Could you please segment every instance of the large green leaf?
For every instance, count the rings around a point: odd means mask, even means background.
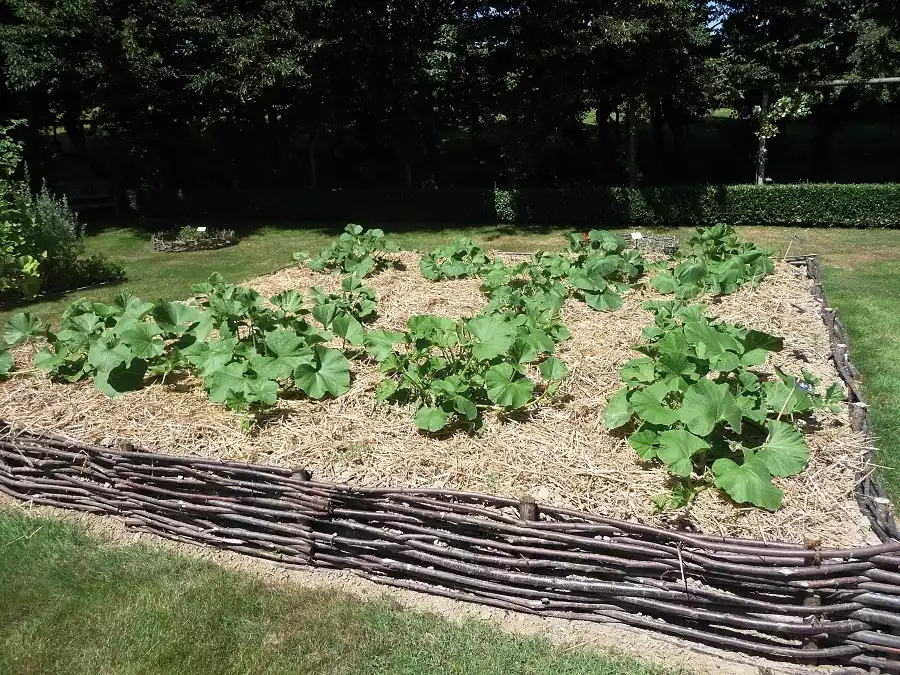
[[[783,348],[783,338],[773,336],[764,332],[753,330],[749,330],[743,341],[744,352],[740,360],[742,365],[749,367],[753,366],[762,365],[766,360],[768,352],[780,352]]]
[[[628,391],[628,387],[623,387],[612,396],[606,406],[604,412],[604,424],[609,429],[615,429],[625,425],[632,417],[633,411],[627,397]]]
[[[659,439],[659,434],[652,430],[647,429],[631,434],[628,438],[628,442],[631,447],[635,449],[641,459],[647,461],[656,458],[658,449]]]
[[[57,352],[50,351],[46,346],[36,353],[33,360],[35,367],[41,370],[53,370],[64,363],[69,353],[68,349],[62,345]]]
[[[27,340],[40,334],[43,328],[41,320],[29,312],[14,314],[7,322],[4,330],[3,339],[8,346],[13,347],[18,345]]]
[[[143,301],[139,298],[130,293],[117,294],[113,301],[113,307],[117,308],[122,315],[126,314],[138,319],[142,318],[152,311],[154,307],[152,303]]]
[[[440,347],[450,348],[457,344],[459,340],[456,328],[457,320],[434,315],[414,315],[409,318],[407,322],[408,329],[415,339],[429,341]]]
[[[783,499],[784,493],[771,483],[771,475],[765,464],[759,458],[751,457],[741,465],[728,458],[720,458],[713,463],[713,470],[716,486],[724,490],[736,503],[749,503],[773,511],[780,507]]]
[[[235,362],[220,367],[206,377],[204,381],[204,386],[207,390],[211,401],[221,403],[226,402],[236,394],[243,395],[245,387],[247,364]]]
[[[304,304],[303,295],[296,290],[290,289],[269,298],[270,303],[288,313],[295,313],[300,312],[303,308]]]
[[[490,368],[486,371],[484,377],[488,397],[493,403],[508,408],[519,408],[527,404],[531,399],[533,391],[533,382],[529,379],[522,376],[509,363],[501,363]]]
[[[540,366],[540,370],[542,377],[548,380],[560,381],[566,377],[568,370],[566,364],[556,357],[551,356],[542,362]]]
[[[516,337],[516,328],[508,322],[493,316],[481,316],[467,322],[468,331],[479,341],[472,345],[472,353],[477,359],[488,360],[505,353],[509,350]]]
[[[672,271],[667,270],[653,277],[650,282],[653,287],[661,293],[667,294],[675,292],[679,285],[679,284]]]
[[[704,377],[688,389],[684,396],[683,405],[679,414],[681,420],[692,434],[703,437],[711,434],[718,423],[724,421],[736,432],[740,433],[742,412],[734,398],[730,392],[727,384],[717,384]]]
[[[787,383],[780,380],[765,383],[763,387],[767,406],[778,416],[790,416],[797,413],[807,412],[815,407],[814,401],[808,392],[796,386],[794,378],[789,378]]]
[[[277,383],[271,380],[262,378],[251,378],[244,381],[245,387],[244,392],[248,403],[269,406],[275,405],[278,397],[278,387]]]
[[[189,362],[195,366],[198,374],[205,377],[210,375],[235,359],[235,349],[238,341],[233,337],[229,338],[220,337],[209,342],[198,342],[184,349],[182,353]]]
[[[367,351],[376,361],[381,362],[387,359],[393,352],[393,346],[404,341],[405,337],[404,333],[382,329],[367,332],[364,339],[364,344]]]
[[[167,333],[179,335],[186,331],[192,324],[201,321],[204,317],[204,313],[199,309],[181,302],[160,302],[155,307],[152,314],[160,328]]]
[[[652,424],[663,425],[670,425],[679,420],[679,413],[668,406],[664,401],[665,397],[669,394],[669,389],[665,383],[657,382],[642,390],[634,392],[630,399],[631,404],[635,411],[641,419]]]
[[[448,419],[447,414],[439,408],[431,407],[423,407],[418,410],[414,418],[414,421],[417,427],[425,431],[434,432],[438,431],[446,426]]]
[[[349,362],[339,351],[316,344],[313,349],[314,353],[313,363],[301,363],[294,372],[294,379],[296,386],[311,398],[318,399],[323,397],[327,394],[338,396],[350,389],[350,371]]]
[[[681,283],[685,283],[698,284],[702,282],[707,273],[707,269],[704,263],[700,261],[686,261],[677,265],[674,272],[675,278]]]
[[[331,329],[337,336],[342,338],[351,345],[355,346],[359,346],[363,344],[365,337],[365,330],[357,319],[348,314],[344,313],[336,317],[331,325]]]
[[[588,306],[598,311],[613,311],[622,307],[623,303],[622,296],[610,289],[607,289],[602,292],[597,293],[588,291],[585,292],[585,301]]]
[[[147,370],[147,361],[140,359],[134,359],[127,363],[121,363],[110,370],[97,372],[94,378],[94,384],[96,388],[108,396],[113,398],[129,391],[134,391],[142,387],[144,376]]]
[[[738,353],[742,352],[742,346],[734,337],[716,327],[711,326],[706,320],[686,322],[684,328],[684,334],[688,342],[695,347],[698,357],[704,358],[727,351]]]
[[[72,317],[69,323],[73,330],[86,334],[91,334],[103,326],[100,319],[95,313],[91,312]]]
[[[770,420],[768,424],[769,433],[766,442],[757,450],[757,456],[773,476],[791,476],[799,473],[807,466],[810,456],[810,451],[800,431],[793,425],[782,421]]]
[[[655,364],[653,360],[647,357],[643,357],[630,360],[621,369],[620,374],[623,381],[633,385],[643,383],[650,383],[656,380]]]
[[[128,346],[117,342],[113,342],[103,339],[99,339],[90,346],[87,359],[89,364],[95,368],[98,372],[109,372],[118,366],[123,364],[127,367],[134,356]]]
[[[684,477],[690,476],[693,468],[692,457],[699,452],[710,449],[710,445],[700,438],[682,429],[663,431],[659,437],[659,448],[657,455],[668,467],[673,474]]]
[[[163,354],[165,347],[164,341],[158,338],[162,331],[152,322],[146,322],[142,321],[119,333],[119,340],[131,350],[135,358],[144,359],[151,359]]]
[[[0,375],[4,375],[10,372],[14,364],[14,360],[11,353],[5,350],[0,350]]]

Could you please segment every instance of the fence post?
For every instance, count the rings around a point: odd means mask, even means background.
[[[538,506],[534,498],[530,495],[522,495],[520,499],[518,507],[519,511],[519,518],[524,521],[537,521],[539,518]]]
[[[821,566],[821,559],[817,552],[821,546],[821,538],[813,535],[808,534],[804,536],[804,545],[807,549],[816,551],[816,555],[806,561],[806,565],[811,566]],[[803,607],[821,607],[822,603],[821,596],[814,590],[808,590],[803,602]],[[818,641],[811,637],[803,642],[802,648],[806,650],[818,649]],[[812,615],[812,619],[811,623],[816,624],[820,621],[820,615]],[[813,666],[818,665],[818,659],[814,659],[807,662]]]

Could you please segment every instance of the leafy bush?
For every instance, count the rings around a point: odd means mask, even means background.
[[[770,251],[754,243],[742,241],[731,226],[722,223],[706,228],[698,228],[695,233],[685,244],[677,256],[679,262],[673,270],[667,270],[657,275],[651,280],[651,284],[663,294],[673,293],[680,299],[692,299],[703,293],[709,292],[715,295],[730,294],[746,283],[755,283],[775,271]]]
[[[815,409],[841,402],[845,392],[836,384],[822,396],[815,392],[818,380],[805,371],[801,379],[776,370],[777,378],[765,380],[751,368],[765,364],[768,353],[782,350],[782,338],[724,323],[706,314],[705,305],[686,306],[676,300],[644,303],[655,315],[654,325],[644,330],[645,342],[636,349],[646,355],[624,364],[620,377],[627,384],[610,399],[605,411],[605,424],[609,429],[631,426],[628,442],[644,461],[661,460],[676,479],[676,489],[658,499],[658,506],[682,506],[710,482],[723,490],[735,501],[774,510],[781,505],[783,494],[771,481],[771,476],[789,476],[801,472],[809,460],[809,449],[795,422],[798,417]]]
[[[450,244],[439,247],[431,252],[423,255],[420,261],[420,268],[424,276],[431,281],[456,278],[479,276],[502,266],[501,262],[492,260],[480,245],[467,237],[460,237]]]
[[[382,330],[371,331],[365,338],[365,346],[370,355],[381,364],[381,370],[386,376],[376,389],[378,401],[392,399],[412,403],[417,407],[415,422],[420,429],[431,432],[439,431],[452,422],[461,421],[475,425],[481,423],[481,409],[492,407],[508,410],[523,408],[556,391],[566,372],[565,363],[550,355],[555,347],[554,338],[533,324],[499,314],[491,314],[467,320],[428,315],[411,316],[405,332]],[[543,382],[542,393],[535,395],[535,381],[527,375],[528,365],[540,360],[539,373]]]
[[[47,251],[47,260],[43,270],[45,278],[67,273],[71,263],[84,253],[84,226],[79,223],[76,215],[71,209],[65,197],[53,195],[44,181],[40,190],[33,200],[34,228],[33,236],[38,248]]]
[[[307,251],[295,252],[293,257],[296,262],[306,265],[310,269],[318,271],[334,269],[363,278],[374,270],[382,269],[388,263],[384,253],[396,252],[400,250],[396,244],[387,238],[381,229],[364,230],[360,225],[349,224],[336,242],[329,246],[317,257],[311,259]]]
[[[513,190],[495,190],[494,203],[503,207],[496,209],[497,222],[518,224],[601,225],[608,228],[712,225],[719,222],[728,222],[736,225],[828,227],[900,227],[900,184],[791,184],[787,185],[722,185],[631,188],[617,187],[533,188]]]
[[[95,256],[86,260],[80,258],[84,250],[83,238],[84,229],[64,197],[57,197],[48,188],[45,182],[37,195],[32,199],[26,181],[14,179],[14,174],[20,163],[21,147],[6,136],[11,126],[0,127],[0,300],[31,299],[42,289],[49,292],[69,290],[78,287],[124,278],[124,268],[120,265],[108,262],[103,256]]]
[[[30,299],[40,290],[40,263],[46,256],[46,250],[38,249],[36,242],[29,237],[34,228],[34,218],[27,189],[22,181],[16,180],[14,175],[20,163],[22,145],[10,139],[8,133],[18,122],[0,126],[0,299],[13,295],[20,295]]]
[[[208,282],[192,287],[200,300],[196,305],[183,302],[145,302],[129,294],[120,294],[111,305],[83,300],[75,302],[64,312],[60,331],[45,333],[50,346],[35,355],[35,366],[50,371],[55,378],[72,382],[92,377],[96,387],[111,397],[140,388],[147,373],[160,376],[183,370],[201,378],[212,401],[225,403],[233,409],[244,410],[276,404],[280,389],[296,388],[311,398],[340,395],[349,388],[349,363],[340,351],[323,346],[333,336],[308,322],[302,296],[295,291],[286,291],[269,299],[274,309],[266,306],[257,291],[225,283],[219,275],[213,275]]]

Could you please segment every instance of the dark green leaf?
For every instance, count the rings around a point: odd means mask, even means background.
[[[770,474],[764,462],[754,457],[740,465],[728,458],[721,458],[712,463],[716,486],[724,490],[736,503],[750,503],[762,508],[774,511],[780,507],[785,493],[772,484]]]
[[[678,476],[686,477],[690,475],[693,467],[691,458],[699,452],[707,450],[711,447],[702,439],[682,429],[668,430],[661,433],[659,437],[659,448],[657,455],[668,467],[671,472]]]

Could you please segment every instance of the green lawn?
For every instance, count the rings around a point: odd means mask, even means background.
[[[317,675],[322,674],[435,675],[466,674],[664,675],[665,671],[616,654],[553,646],[538,638],[508,637],[486,623],[471,621],[457,625],[426,614],[404,611],[387,600],[362,601],[331,591],[305,589],[292,585],[276,587],[245,573],[229,571],[201,561],[136,546],[118,547],[90,538],[71,524],[0,510],[0,672],[9,675],[183,674],[188,675]]]

